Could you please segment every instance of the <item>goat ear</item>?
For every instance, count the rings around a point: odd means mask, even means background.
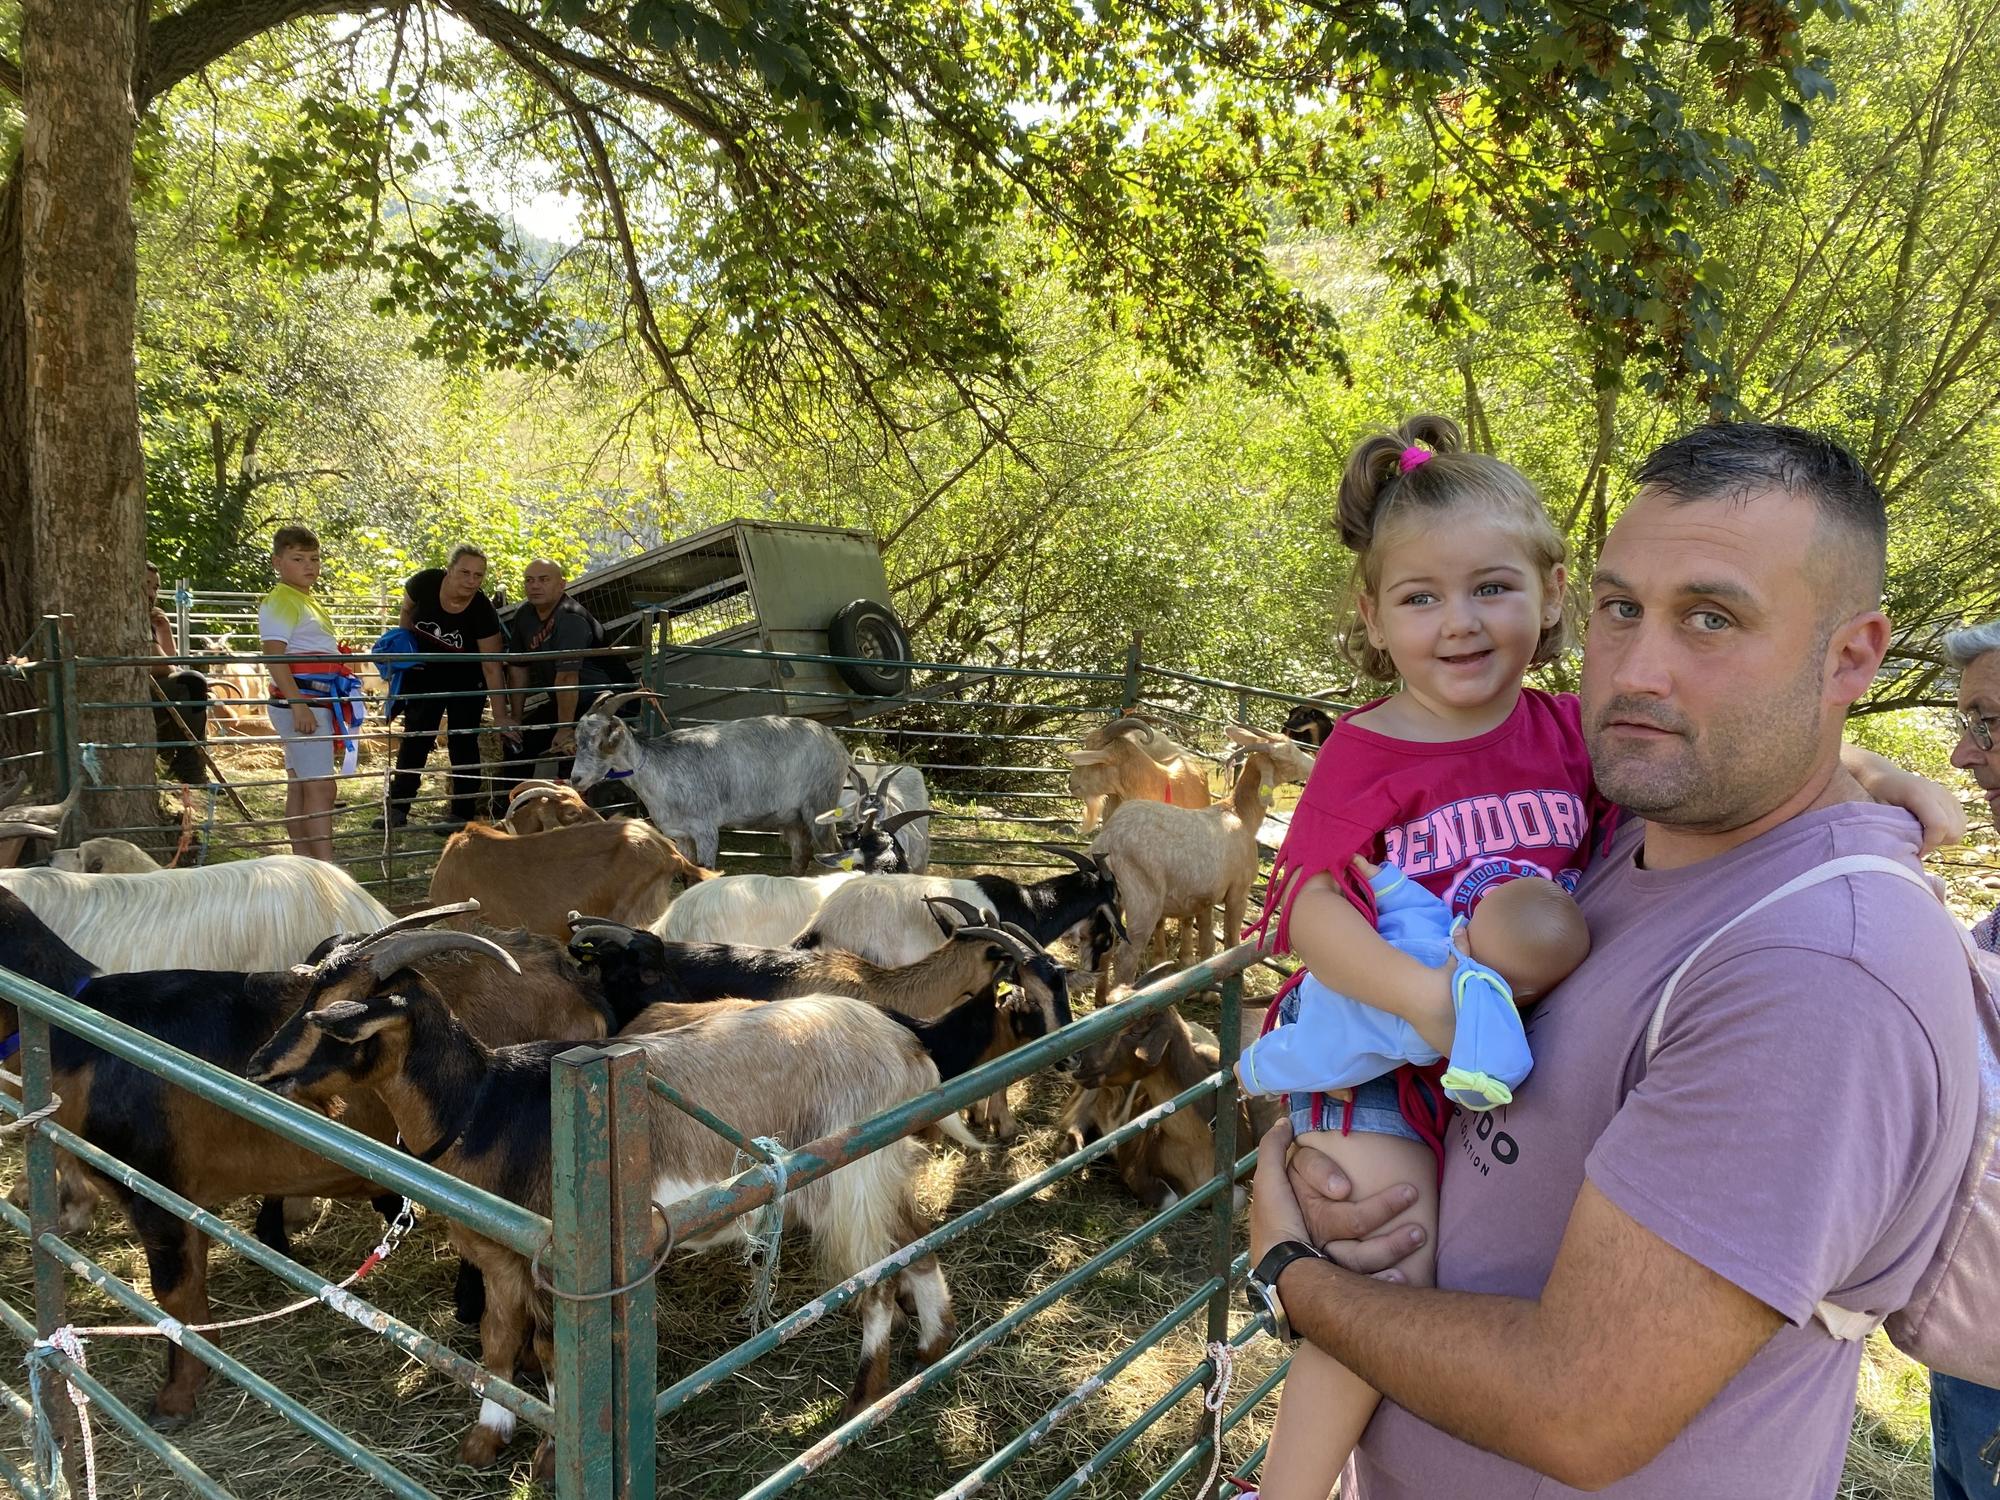
[[[855,854],[850,850],[839,854],[820,854],[815,856],[817,863],[830,868],[851,871],[856,868],[857,862]]]
[[[815,823],[819,825],[830,825],[838,822],[846,816],[846,811],[844,807],[837,806],[816,816]]]
[[[1100,750],[1067,751],[1068,757],[1074,766],[1107,764],[1113,757],[1108,753]]]
[[[388,996],[388,1003],[375,1002],[340,1001],[305,1014],[306,1023],[321,1031],[334,1040],[350,1044],[359,1042],[377,1033],[399,1017],[403,1009],[402,1003]]]
[[[1149,1071],[1159,1066],[1165,1059],[1176,1029],[1174,1013],[1169,1009],[1155,1017],[1152,1025],[1138,1043],[1136,1050],[1139,1061]]]

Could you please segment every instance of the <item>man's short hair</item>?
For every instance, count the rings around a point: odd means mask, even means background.
[[[1963,671],[1979,658],[2000,648],[2000,618],[1946,633],[1941,640],[1946,659],[1954,669]]]
[[[1862,582],[1879,602],[1886,568],[1887,534],[1886,503],[1877,485],[1847,447],[1823,434],[1784,424],[1747,422],[1719,422],[1698,427],[1653,451],[1640,466],[1635,477],[1642,487],[1659,491],[1675,502],[1747,498],[1760,489],[1775,488],[1813,501],[1823,522],[1848,534],[1868,568]]]
[[[278,529],[274,535],[272,546],[273,556],[291,549],[320,550],[320,542],[314,533],[304,526],[290,525]]]
[[[449,571],[462,559],[469,556],[479,558],[482,562],[490,561],[483,550],[469,543],[459,543],[453,547],[448,556],[444,570]]]

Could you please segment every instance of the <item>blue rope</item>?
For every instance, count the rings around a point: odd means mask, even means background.
[[[32,1451],[37,1480],[45,1487],[53,1487],[61,1473],[60,1444],[45,1405],[41,1387],[42,1376],[54,1349],[48,1343],[38,1342],[30,1347],[23,1362],[27,1367],[32,1415]]]
[[[757,1268],[753,1290],[745,1314],[753,1332],[760,1332],[775,1320],[774,1299],[776,1274],[780,1257],[787,1179],[784,1144],[773,1137],[754,1137],[754,1144],[763,1149],[771,1158],[762,1168],[773,1184],[773,1195],[769,1203],[758,1211],[758,1218],[750,1233],[751,1241],[745,1258]],[[732,1165],[732,1172],[740,1171],[748,1164],[744,1153],[739,1150]]]

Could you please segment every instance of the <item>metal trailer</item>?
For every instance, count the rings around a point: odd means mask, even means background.
[[[909,640],[893,610],[879,543],[866,531],[739,518],[581,576],[568,589],[605,626],[607,642],[645,656],[643,676],[671,720],[711,721],[763,714],[789,714],[848,724],[867,719],[908,686]],[[847,658],[837,663],[767,660],[711,654],[718,649]],[[709,648],[698,655],[681,650],[690,646]]]

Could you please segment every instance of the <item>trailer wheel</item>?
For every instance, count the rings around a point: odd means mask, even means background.
[[[871,696],[893,696],[907,689],[910,674],[908,666],[887,666],[874,663],[908,661],[910,654],[909,637],[891,606],[862,598],[849,603],[837,612],[828,625],[830,655],[870,659],[836,664],[837,675],[859,693]]]

